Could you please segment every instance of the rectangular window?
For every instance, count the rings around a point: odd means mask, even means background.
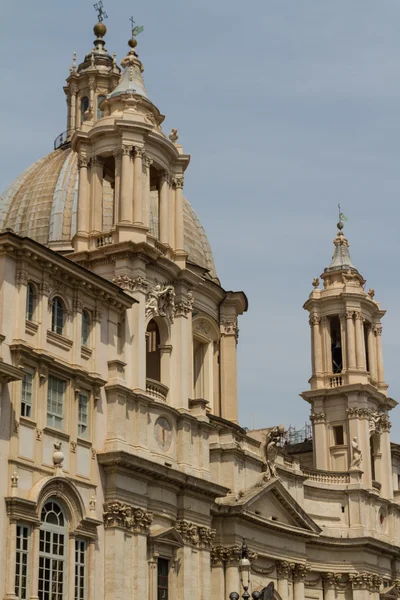
[[[80,393],[78,403],[78,437],[82,437],[86,438],[88,435],[88,419],[89,399],[86,394]]]
[[[15,593],[19,600],[26,600],[28,596],[29,549],[30,528],[28,526],[17,524],[16,529],[16,561],[15,584]]]
[[[27,417],[31,417],[32,415],[33,388],[34,373],[31,371],[25,371],[24,376],[22,382],[21,407],[21,416]]]
[[[167,559],[159,558],[158,559],[157,587],[157,600],[168,600],[168,580],[169,562]]]
[[[343,425],[333,426],[334,436],[334,444],[337,445],[344,445],[344,432]]]
[[[64,407],[64,401],[66,385],[66,382],[55,377],[49,376],[48,381],[47,411],[47,425],[58,429],[63,429]]]
[[[39,561],[38,592],[39,600],[65,600],[64,593],[65,567],[66,560],[65,555],[66,548],[65,543],[65,537],[63,533],[41,529],[39,543]]]
[[[86,600],[86,565],[87,543],[86,541],[79,538],[75,540],[75,587],[74,600]]]

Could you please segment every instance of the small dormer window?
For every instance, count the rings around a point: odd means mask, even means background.
[[[103,111],[100,109],[100,105],[105,98],[105,96],[103,95],[98,97],[97,106],[97,119],[99,119],[103,117]]]
[[[81,100],[81,121],[82,123],[85,119],[85,112],[88,110],[89,106],[89,98],[85,96]]]

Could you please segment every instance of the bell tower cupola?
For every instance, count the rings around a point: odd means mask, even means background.
[[[322,273],[322,288],[317,277],[313,282],[313,290],[303,307],[308,311],[311,331],[311,359],[312,371],[310,381],[311,390],[301,396],[311,404],[311,419],[313,424],[314,456],[315,467],[322,470],[345,471],[351,467],[360,469],[364,483],[370,488],[374,481],[379,483],[388,498],[392,492],[390,469],[390,452],[388,411],[396,405],[395,401],[387,397],[387,386],[385,382],[382,346],[382,318],[385,314],[375,299],[375,291],[371,288],[367,293],[364,288],[366,282],[351,260],[348,241],[343,231],[345,217],[340,213],[332,260]],[[357,452],[361,452],[362,460],[360,463]]]
[[[115,87],[119,81],[120,69],[116,62],[116,58],[108,53],[104,38],[107,31],[104,21],[107,16],[101,1],[95,5],[98,14],[98,22],[93,29],[95,36],[92,51],[85,55],[84,61],[77,66],[75,52],[73,58],[73,62],[64,89],[67,102],[67,126],[63,141],[70,141],[74,133],[85,125],[93,125],[102,115],[101,104],[104,99]]]

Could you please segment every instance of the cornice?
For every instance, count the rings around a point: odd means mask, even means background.
[[[121,308],[128,308],[136,301],[125,293],[117,286],[69,259],[29,238],[19,236],[10,232],[0,233],[0,253],[5,253],[14,257],[16,261],[22,261],[26,269],[27,264],[48,273],[52,277],[56,276],[72,288],[76,286],[84,285],[86,293],[102,298],[102,302],[108,305],[117,302]]]
[[[140,473],[150,480],[154,480],[165,481],[180,488],[193,491],[197,494],[214,500],[217,497],[225,496],[229,490],[225,487],[195,476],[186,474],[181,471],[162,465],[124,451],[119,451],[103,452],[97,452],[97,457],[99,464],[109,471],[117,470],[120,468],[127,468],[132,472]]]

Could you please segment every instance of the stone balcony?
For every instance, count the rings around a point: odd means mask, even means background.
[[[169,390],[169,388],[160,382],[147,377],[146,382],[146,391],[149,396],[158,401],[166,402]]]

